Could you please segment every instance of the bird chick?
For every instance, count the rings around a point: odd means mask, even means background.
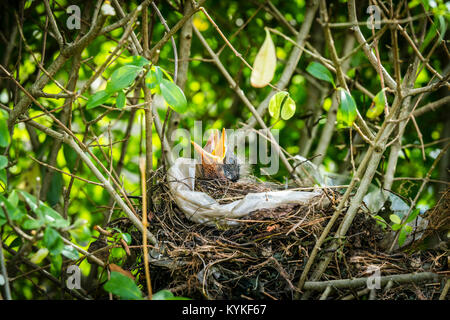
[[[227,151],[227,138],[225,129],[222,130],[222,134],[219,139],[219,132],[216,128],[211,134],[204,148],[201,148],[199,145],[192,141],[194,148],[201,156],[201,163],[196,165],[196,178],[205,179],[217,179],[222,180],[227,179],[236,182],[240,177],[241,166],[235,154],[231,151]]]

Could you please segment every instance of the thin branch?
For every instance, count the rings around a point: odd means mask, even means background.
[[[1,238],[0,239],[0,262],[1,274],[5,283],[4,284],[5,294],[6,300],[12,300],[11,292],[9,284],[9,280],[7,271],[6,266],[5,260],[3,252],[3,246]]]
[[[361,287],[367,285],[368,277],[362,277],[364,278],[344,279],[339,280],[319,281],[310,281],[305,283],[304,288],[306,290],[323,291],[329,286],[336,289],[345,289],[356,288]],[[384,276],[380,277],[380,285],[383,286],[390,281],[400,284],[407,283],[416,283],[430,281],[436,281],[440,277],[438,274],[430,272],[424,272],[420,273],[401,274]]]
[[[146,187],[147,183],[146,176],[146,169],[145,158],[140,158],[139,166],[141,175],[142,203],[142,224],[146,230],[148,226],[147,211],[147,194]],[[147,233],[143,231],[143,253],[145,273],[147,287],[148,293],[148,299],[151,300],[152,298],[152,289],[150,276],[148,256],[147,237]]]
[[[44,2],[45,8],[47,12],[47,16],[49,17],[52,28],[55,35],[56,40],[60,48],[61,50],[64,44],[63,38],[60,32],[55,19],[52,11],[49,4],[48,0],[44,0]]]

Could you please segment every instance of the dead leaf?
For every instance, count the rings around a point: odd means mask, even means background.
[[[109,264],[108,267],[111,272],[118,272],[126,276],[134,281],[135,281],[135,278],[130,271],[122,269],[121,267],[115,264]]]
[[[266,37],[264,42],[257,54],[253,65],[253,69],[251,75],[251,84],[253,87],[260,88],[265,86],[269,84],[273,79],[276,67],[276,53],[275,46],[270,35],[269,29],[265,29],[266,33]]]

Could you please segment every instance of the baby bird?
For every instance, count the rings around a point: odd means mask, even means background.
[[[232,151],[227,152],[226,133],[225,129],[223,127],[222,134],[219,139],[219,131],[216,129],[212,132],[204,148],[201,148],[199,145],[192,141],[194,148],[201,156],[201,164],[196,164],[196,178],[205,179],[217,179],[222,180],[227,179],[236,182],[240,177],[241,166],[239,163],[237,158]]]

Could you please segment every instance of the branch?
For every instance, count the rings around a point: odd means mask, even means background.
[[[378,61],[371,48],[366,41],[358,25],[357,17],[356,12],[355,0],[349,0],[348,3],[349,19],[353,26],[352,28],[355,34],[356,38],[359,43],[363,45],[362,47],[365,54],[369,61],[376,70],[378,69]],[[398,87],[396,82],[385,69],[382,65],[381,69],[386,81],[386,83],[390,89],[394,90]]]
[[[430,111],[434,111],[439,108],[446,105],[448,106],[450,103],[450,96],[445,97],[433,102],[431,102],[414,111],[412,115],[417,118],[418,117]]]
[[[5,280],[4,289],[5,287],[5,292],[6,300],[12,300],[10,288],[9,284],[9,280],[6,267],[5,260],[3,252],[3,247],[1,237],[0,240],[0,262],[1,274],[3,277],[4,282]]]
[[[325,290],[328,286],[337,289],[355,289],[367,285],[367,277],[362,278],[346,279],[323,281],[310,281],[305,283],[304,288],[306,290],[320,291]],[[438,274],[430,272],[424,272],[420,273],[401,274],[384,276],[380,277],[380,285],[382,286],[386,285],[390,280],[399,284],[408,283],[416,283],[428,281],[437,281],[440,277]]]
[[[47,16],[48,16],[53,30],[55,34],[55,38],[61,50],[63,47],[64,43],[63,38],[60,32],[55,19],[52,11],[49,4],[48,0],[44,0],[44,4],[47,12]]]

